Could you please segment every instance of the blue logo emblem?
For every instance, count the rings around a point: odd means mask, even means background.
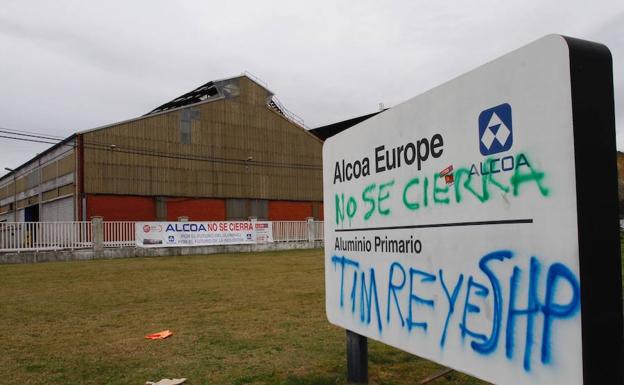
[[[512,110],[509,104],[505,103],[500,105],[490,108],[481,112],[478,119],[479,131],[479,146],[481,154],[486,156],[510,150],[513,143],[512,118]]]
[[[175,243],[175,237],[173,236],[168,236],[168,242],[171,243]]]

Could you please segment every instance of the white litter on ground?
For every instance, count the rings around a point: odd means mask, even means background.
[[[179,378],[181,379],[161,379],[160,381],[156,382],[147,381],[144,385],[176,385],[183,384],[188,379],[184,378]]]

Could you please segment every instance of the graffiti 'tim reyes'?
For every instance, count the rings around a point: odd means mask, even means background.
[[[536,257],[531,257],[527,266],[514,265],[509,276],[502,276],[498,267],[513,261],[515,254],[509,250],[497,250],[481,257],[478,262],[478,274],[459,273],[452,276],[442,269],[435,271],[409,266],[396,261],[385,267],[383,273],[372,267],[366,268],[356,259],[333,254],[331,261],[340,283],[336,288],[339,300],[339,307],[355,321],[369,327],[375,327],[381,336],[389,328],[402,328],[411,333],[420,333],[427,338],[436,338],[442,351],[449,347],[448,335],[454,335],[470,342],[470,348],[477,354],[488,355],[502,349],[509,360],[519,355],[525,372],[531,371],[531,364],[539,360],[544,366],[554,361],[553,352],[560,351],[565,341],[555,340],[553,333],[561,322],[568,322],[580,313],[580,288],[579,279],[572,270],[562,263],[553,263],[546,266]],[[387,277],[387,287],[378,287],[379,273]],[[439,336],[431,334],[431,323],[443,321],[433,330],[440,330]],[[526,283],[527,290],[519,292],[521,280]],[[478,315],[485,312],[489,315],[484,317]],[[558,349],[553,348],[554,344],[559,344]],[[525,325],[523,330],[518,323]]]

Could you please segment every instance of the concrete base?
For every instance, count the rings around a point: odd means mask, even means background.
[[[277,242],[260,244],[203,246],[193,247],[149,248],[130,247],[114,248],[109,248],[97,251],[90,249],[85,249],[50,251],[10,253],[0,253],[0,264],[38,263],[45,262],[70,261],[138,257],[169,256],[196,255],[224,253],[249,252],[257,252],[279,250],[286,250],[320,248],[324,246],[322,241],[311,242],[303,241],[301,242]]]

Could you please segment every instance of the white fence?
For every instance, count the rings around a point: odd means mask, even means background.
[[[103,246],[108,248],[115,247],[120,247],[135,246],[135,222],[127,221],[120,221],[118,222],[103,222]]]
[[[92,229],[91,222],[52,222],[8,223],[4,222],[0,224],[0,252],[7,251],[32,251],[65,249],[88,248],[93,247],[92,236]]]
[[[94,248],[94,241],[93,226],[92,222],[84,221],[80,222],[0,222],[0,252],[36,251],[70,249]],[[273,221],[272,225],[273,231],[273,240],[277,242],[316,241],[324,239],[323,226],[323,221]],[[120,247],[130,247],[135,246],[135,222],[126,221],[122,222],[102,222],[102,245],[107,248]]]
[[[322,221],[313,221],[311,225],[312,225],[312,229],[313,239],[316,241],[323,241],[324,239],[324,222]]]
[[[273,231],[273,240],[277,242],[302,241],[307,241],[308,239],[307,222],[295,221],[281,221],[272,223]]]
[[[323,221],[312,221],[308,222],[300,221],[272,221],[273,233],[273,241],[278,242],[304,241],[315,240],[323,240]]]

